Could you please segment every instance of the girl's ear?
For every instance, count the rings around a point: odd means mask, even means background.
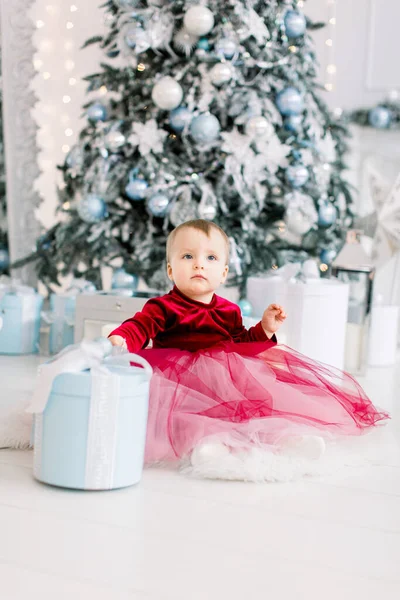
[[[167,265],[167,272],[168,278],[172,281],[173,281],[172,268],[169,262]]]
[[[229,270],[229,266],[227,264],[224,269],[221,281],[221,284],[223,284],[226,280]]]

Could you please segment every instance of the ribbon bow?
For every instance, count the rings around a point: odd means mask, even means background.
[[[110,373],[107,367],[115,365],[130,368],[130,362],[142,365],[149,379],[153,373],[152,369],[148,362],[140,356],[121,351],[121,349],[114,349],[110,341],[104,337],[92,341],[84,340],[79,344],[68,346],[51,360],[39,367],[32,401],[26,412],[39,414],[44,412],[55,378],[62,373],[78,373],[90,368],[92,376],[106,375]]]

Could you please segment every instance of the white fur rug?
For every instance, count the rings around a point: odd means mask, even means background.
[[[256,448],[248,452],[231,452],[220,444],[202,444],[200,448],[195,448],[191,457],[182,462],[181,467],[183,473],[199,478],[220,479],[262,482],[288,482],[307,476],[320,476],[330,474],[344,467],[359,467],[367,464],[372,465],[399,464],[399,447],[388,425],[377,429],[366,435],[327,443],[326,450],[318,460],[314,460],[303,453],[275,453]],[[30,401],[31,394],[27,392],[7,391],[7,405],[0,403],[0,448],[27,449],[31,447],[32,424],[32,415],[25,411]]]

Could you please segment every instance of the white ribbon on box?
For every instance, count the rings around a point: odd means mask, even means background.
[[[31,404],[26,411],[35,415],[34,464],[34,475],[40,479],[42,456],[43,415],[56,377],[63,373],[78,373],[90,368],[91,380],[91,391],[85,483],[87,489],[111,489],[113,481],[117,435],[117,420],[120,395],[120,377],[107,368],[116,365],[129,369],[131,362],[142,365],[149,379],[153,372],[148,362],[140,356],[115,349],[118,355],[108,356],[113,350],[110,342],[105,338],[94,341],[83,340],[80,344],[66,348],[52,360],[40,366]]]
[[[26,301],[22,301],[21,305],[22,307],[21,319],[23,326],[21,329],[21,352],[23,353],[31,349],[31,342],[34,335],[34,331],[36,311],[36,307],[32,302]],[[0,303],[4,296],[10,294],[22,297],[22,298],[33,297],[37,295],[37,293],[35,289],[29,286],[24,285],[18,280],[5,276],[0,276]],[[0,331],[3,326],[3,319],[0,314]]]

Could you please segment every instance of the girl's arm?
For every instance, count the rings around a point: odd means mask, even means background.
[[[140,312],[138,312],[130,319],[124,322],[117,328],[110,333],[109,337],[111,342],[115,345],[122,345],[119,339],[111,339],[115,336],[123,339],[126,343],[126,347],[129,352],[135,352],[147,346],[150,340],[154,338],[159,332],[164,330],[166,325],[167,315],[165,308],[159,298],[155,298],[148,301]]]
[[[231,333],[233,339],[235,343],[258,342],[270,341],[277,342],[277,339],[274,333],[271,338],[266,334],[263,328],[261,321],[254,326],[249,328],[248,330],[244,327],[241,314],[239,307],[236,308],[233,316],[234,326],[233,330]]]

